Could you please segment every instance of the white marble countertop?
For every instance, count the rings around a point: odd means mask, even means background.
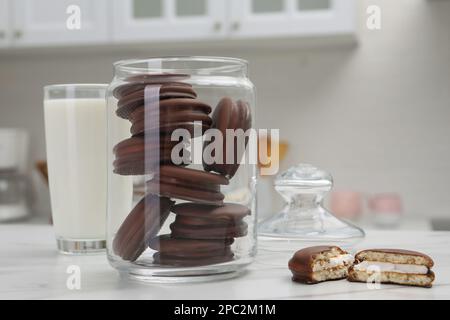
[[[383,285],[378,289],[369,289],[365,283],[351,283],[344,280],[311,285],[305,285],[292,282],[287,264],[290,254],[286,254],[260,251],[256,260],[242,276],[228,280],[190,284],[151,284],[132,281],[122,278],[108,263],[104,255],[88,256],[65,256],[57,253],[51,226],[9,224],[0,226],[0,299],[409,299],[450,299],[450,252],[448,248],[450,241],[450,232],[414,231],[368,231],[366,239],[357,246],[355,250],[374,247],[394,247],[422,251],[434,258],[436,279],[434,286],[430,289],[389,285]],[[70,265],[78,265],[81,269],[81,290],[69,290],[65,284],[69,275],[65,272]]]

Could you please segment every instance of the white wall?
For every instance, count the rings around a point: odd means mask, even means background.
[[[335,178],[336,188],[371,192],[397,191],[403,195],[408,215],[448,216],[450,205],[449,188],[450,174],[450,1],[436,0],[360,1],[359,15],[361,28],[357,47],[298,50],[285,51],[278,49],[241,51],[237,48],[198,51],[194,48],[180,53],[235,55],[250,59],[251,76],[258,89],[258,127],[281,128],[281,136],[290,143],[289,154],[283,164],[283,169],[298,162],[310,162],[332,172]],[[151,56],[155,54],[177,54],[181,52],[150,49],[132,52],[25,54],[13,57],[0,55],[0,126],[28,128],[32,136],[31,156],[32,160],[45,158],[42,100],[42,86],[52,83],[83,82],[109,82],[112,77],[112,61],[124,58]],[[382,9],[382,31],[370,31],[365,28],[365,7],[370,4],[379,4]]]

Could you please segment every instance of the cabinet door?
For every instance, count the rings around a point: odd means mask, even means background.
[[[156,40],[160,41],[169,40],[182,40],[215,38],[225,35],[224,26],[226,15],[226,6],[227,0],[114,0],[114,9],[113,38],[117,41],[139,41]]]
[[[10,36],[10,32],[9,19],[9,11],[8,0],[0,0],[0,47],[4,47],[8,45]]]
[[[107,40],[107,25],[108,9],[106,0],[15,0],[11,2],[13,13],[13,44],[18,46],[81,43],[103,42]]]
[[[355,26],[354,16],[355,12],[355,4],[353,0],[231,0],[231,34],[234,38],[257,37],[284,36],[291,36],[296,35],[303,36],[330,35],[346,33],[353,33]]]

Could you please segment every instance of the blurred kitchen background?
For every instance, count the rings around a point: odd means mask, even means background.
[[[354,220],[364,228],[450,229],[450,0],[115,0],[0,0],[0,213],[0,221],[21,216],[20,202],[26,198],[29,213],[26,222],[47,223],[51,214],[48,189],[35,164],[46,159],[44,134],[43,85],[60,83],[109,83],[112,78],[112,62],[122,59],[172,55],[218,55],[244,58],[250,62],[250,77],[257,89],[257,126],[261,128],[280,128],[280,134],[287,147],[286,156],[280,161],[280,171],[301,162],[313,164],[332,173],[335,182],[334,193],[327,198],[327,206],[343,217]],[[260,182],[259,217],[266,217],[280,210],[283,202],[271,186],[274,177],[263,177]],[[81,8],[81,30],[67,30],[78,27],[65,20]],[[7,164],[12,161],[20,167],[14,175]],[[20,128],[27,133],[28,139],[18,132],[5,128]],[[381,18],[381,28],[376,28],[377,17]]]

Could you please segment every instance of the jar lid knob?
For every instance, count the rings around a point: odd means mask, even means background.
[[[329,173],[310,164],[300,163],[279,174],[276,178],[274,184],[276,186],[290,186],[302,188],[315,188],[313,187],[326,188],[331,189],[333,182],[333,178]]]

